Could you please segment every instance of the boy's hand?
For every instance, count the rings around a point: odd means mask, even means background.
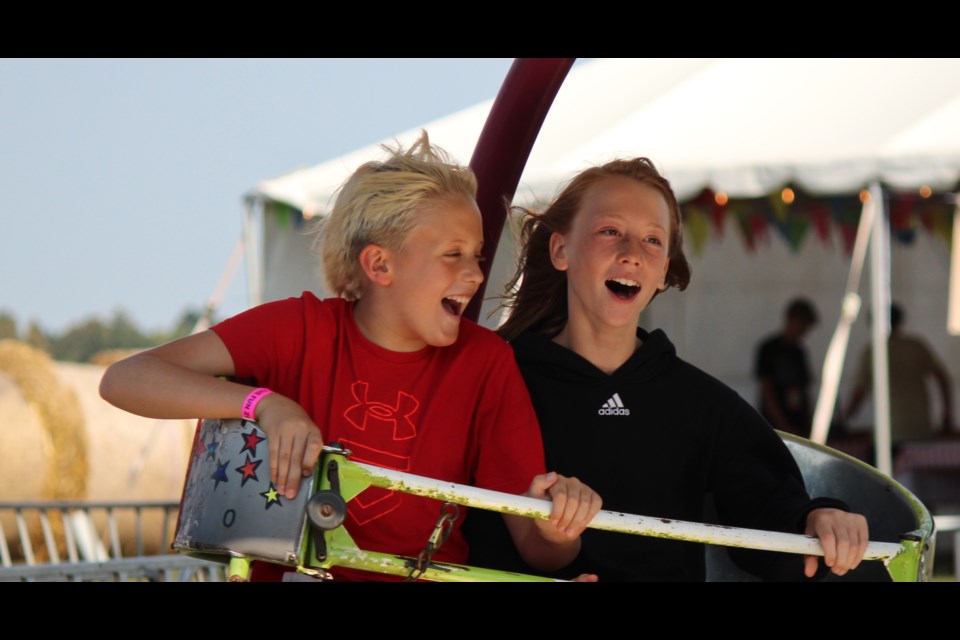
[[[553,504],[550,520],[535,519],[534,521],[542,537],[549,541],[557,543],[568,542],[577,538],[602,507],[602,498],[588,486],[575,478],[568,478],[552,472],[534,477],[525,496],[539,498],[549,497]]]
[[[869,540],[867,520],[861,515],[830,508],[812,510],[807,517],[806,534],[818,537],[824,552],[824,561],[834,574],[842,576],[859,565],[865,553]],[[804,574],[811,578],[816,572],[818,564],[818,556],[805,556]]]
[[[321,433],[302,407],[294,401],[279,394],[273,393],[263,398],[256,408],[257,422],[267,435],[271,480],[282,495],[289,499],[295,498],[302,479],[311,475],[321,452],[323,444]]]

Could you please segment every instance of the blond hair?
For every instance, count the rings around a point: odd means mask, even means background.
[[[408,234],[416,224],[418,211],[426,201],[439,199],[476,198],[477,182],[472,170],[453,162],[444,150],[431,144],[426,131],[422,130],[419,138],[406,151],[398,144],[396,148],[381,147],[391,155],[386,160],[369,162],[359,167],[341,187],[331,213],[323,223],[317,242],[322,245],[323,274],[330,289],[339,296],[352,300],[362,297],[364,278],[359,256],[363,248],[372,243],[393,250],[401,250]]]

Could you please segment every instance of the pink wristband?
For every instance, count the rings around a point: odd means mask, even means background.
[[[242,406],[242,411],[241,415],[243,419],[255,421],[255,410],[257,406],[262,398],[275,392],[265,388],[257,388],[250,393],[245,399]]]

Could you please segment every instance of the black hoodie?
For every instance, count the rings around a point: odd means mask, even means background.
[[[579,478],[601,495],[604,509],[638,515],[705,522],[705,500],[712,494],[718,521],[726,525],[797,533],[803,530],[806,514],[813,508],[828,506],[844,508],[841,502],[822,499],[811,501],[804,487],[800,470],[780,438],[764,419],[734,391],[711,376],[678,358],[674,346],[660,329],[651,333],[638,329],[642,345],[618,370],[608,375],[582,357],[539,334],[526,332],[512,343],[541,425],[548,469]],[[561,574],[567,578],[582,572],[597,573],[601,580],[705,580],[704,546],[700,544],[589,529],[583,533],[581,555]],[[759,561],[767,578],[802,579],[802,556],[752,551],[737,561],[755,572]],[[482,534],[470,541],[475,550],[471,563],[497,562],[486,552]],[[522,566],[500,565],[505,568],[533,572]]]

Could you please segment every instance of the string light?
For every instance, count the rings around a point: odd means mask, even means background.
[[[932,194],[932,189],[928,185],[924,185],[919,188],[919,194],[923,199],[929,198]]]
[[[714,197],[716,205],[722,206],[728,204],[728,196],[723,192],[717,192]]]
[[[790,188],[784,188],[781,193],[781,198],[784,203],[789,204],[793,203],[795,198],[794,191]]]
[[[859,198],[861,203],[865,203],[870,197],[869,191],[867,190],[861,190],[859,194]]]

